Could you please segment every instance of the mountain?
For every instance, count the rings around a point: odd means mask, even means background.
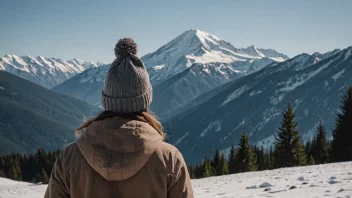
[[[196,106],[170,119],[168,126],[168,136],[171,143],[177,146],[184,155],[185,159],[190,163],[195,163],[206,155],[211,155],[216,147],[225,151],[232,145],[237,145],[241,132],[246,130],[252,143],[268,148],[272,143],[282,118],[282,113],[287,107],[287,103],[293,103],[299,130],[304,140],[308,140],[315,134],[317,126],[321,121],[330,134],[335,122],[335,118],[341,104],[341,98],[352,81],[352,47],[342,50],[337,50],[324,54],[316,53],[312,55],[302,54],[284,62],[271,64],[259,71],[240,78],[200,96],[191,102]],[[202,98],[208,98],[205,102]]]
[[[151,109],[160,117],[164,119],[171,117],[181,108],[200,95],[217,87],[245,75],[252,73],[261,69],[269,64],[287,60],[287,56],[270,49],[259,49],[253,46],[247,48],[239,49],[235,48],[229,43],[220,39],[213,35],[199,30],[192,29],[185,32],[160,48],[156,51],[143,56],[142,59],[148,71],[153,87],[153,103]],[[72,96],[85,101],[93,105],[99,106],[105,76],[107,71],[107,67],[88,69],[88,70],[80,74],[53,88],[54,91]]]
[[[106,65],[100,67],[88,69],[85,71],[60,84],[52,89],[53,91],[71,96],[84,101],[90,104],[98,107],[102,107],[101,104],[101,92],[103,88],[106,75],[110,66],[111,65]]]
[[[51,88],[56,85],[57,85],[70,78],[76,74],[80,73],[89,68],[97,67],[102,65],[102,63],[95,63],[82,61],[78,59],[75,59],[67,61],[61,59],[53,58],[48,58],[41,56],[36,57],[26,56],[6,55],[1,57],[0,58],[0,70],[6,71],[15,75],[31,81],[40,85],[47,88]]]
[[[53,149],[61,147],[74,140],[73,132],[82,123],[84,116],[89,117],[100,110],[84,102],[65,95],[55,93],[27,80],[21,78],[0,70],[0,153],[17,152],[33,152],[38,148]]]
[[[221,63],[220,67],[227,67],[237,72],[245,73],[250,67],[253,61],[259,59],[266,57],[274,61],[283,61],[289,58],[285,55],[270,49],[258,49],[254,46],[242,49],[238,49],[234,47],[229,43],[209,33],[195,29],[190,29],[157,50],[142,57],[142,59],[146,66],[151,77],[152,84],[156,85],[170,78],[176,74],[180,73],[190,67],[195,63],[197,63],[205,65],[209,63]],[[224,75],[229,74],[229,73],[218,71],[218,72]],[[264,63],[262,67],[267,66]]]

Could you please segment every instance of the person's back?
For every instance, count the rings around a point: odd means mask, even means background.
[[[131,197],[161,198],[174,197],[194,197],[186,165],[181,154],[174,146],[163,142],[164,137],[160,123],[148,113],[147,109],[151,102],[152,93],[148,75],[141,60],[135,55],[136,51],[135,44],[132,39],[121,39],[115,49],[117,58],[111,65],[102,94],[102,104],[105,110],[102,114],[87,122],[77,131],[78,139],[75,143],[68,145],[60,155],[55,163],[45,196],[46,197]]]

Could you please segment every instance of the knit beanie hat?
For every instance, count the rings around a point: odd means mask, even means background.
[[[137,52],[137,44],[130,38],[124,38],[119,40],[114,49],[116,58],[111,65],[107,74],[102,92],[102,105],[105,110],[120,113],[127,113],[138,112],[148,108],[152,101],[152,87],[149,80],[149,76],[141,59],[136,56]]]

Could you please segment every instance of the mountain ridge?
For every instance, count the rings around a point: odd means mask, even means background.
[[[202,102],[203,94],[189,103],[195,103],[194,107],[175,116],[168,122],[170,142],[178,147],[180,151],[185,153],[185,159],[193,163],[197,162],[199,156],[212,155],[214,147],[225,150],[235,144],[243,130],[247,131],[252,142],[267,148],[272,144],[276,132],[281,120],[281,114],[289,102],[293,104],[302,137],[306,140],[313,136],[317,125],[321,120],[327,129],[333,128],[336,114],[340,106],[341,98],[347,86],[352,84],[352,46],[337,53],[332,53],[324,59],[314,62],[316,55],[301,54],[284,62],[271,64],[259,71],[232,81],[211,91],[213,95],[205,97],[210,98]],[[331,129],[327,132],[331,135]]]
[[[56,85],[72,77],[77,74],[82,72],[90,68],[98,67],[105,64],[100,62],[96,63],[90,62],[80,60],[76,58],[66,61],[62,59],[56,58],[48,58],[41,56],[19,56],[11,54],[8,54],[4,56],[0,56],[0,70],[6,71],[23,78],[29,80],[42,86],[47,88],[51,88]]]
[[[40,147],[51,150],[58,148],[62,148],[69,142],[74,140],[73,132],[83,121],[84,116],[90,117],[100,110],[82,101],[80,101],[72,97],[50,91],[39,85],[4,71],[0,71],[0,153],[7,153],[16,151],[21,152],[33,152]]]

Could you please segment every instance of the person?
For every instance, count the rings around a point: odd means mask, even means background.
[[[119,40],[115,47],[116,58],[111,65],[107,74],[102,92],[102,104],[104,111],[96,117],[85,122],[75,133],[77,140],[66,147],[61,153],[55,163],[44,198],[64,198],[68,197],[79,198],[107,198],[111,197],[146,198],[189,198],[194,197],[190,179],[185,161],[177,148],[163,141],[165,137],[162,126],[158,120],[147,111],[152,101],[152,87],[150,83],[148,74],[142,60],[137,57],[137,44],[130,38],[124,38]]]

